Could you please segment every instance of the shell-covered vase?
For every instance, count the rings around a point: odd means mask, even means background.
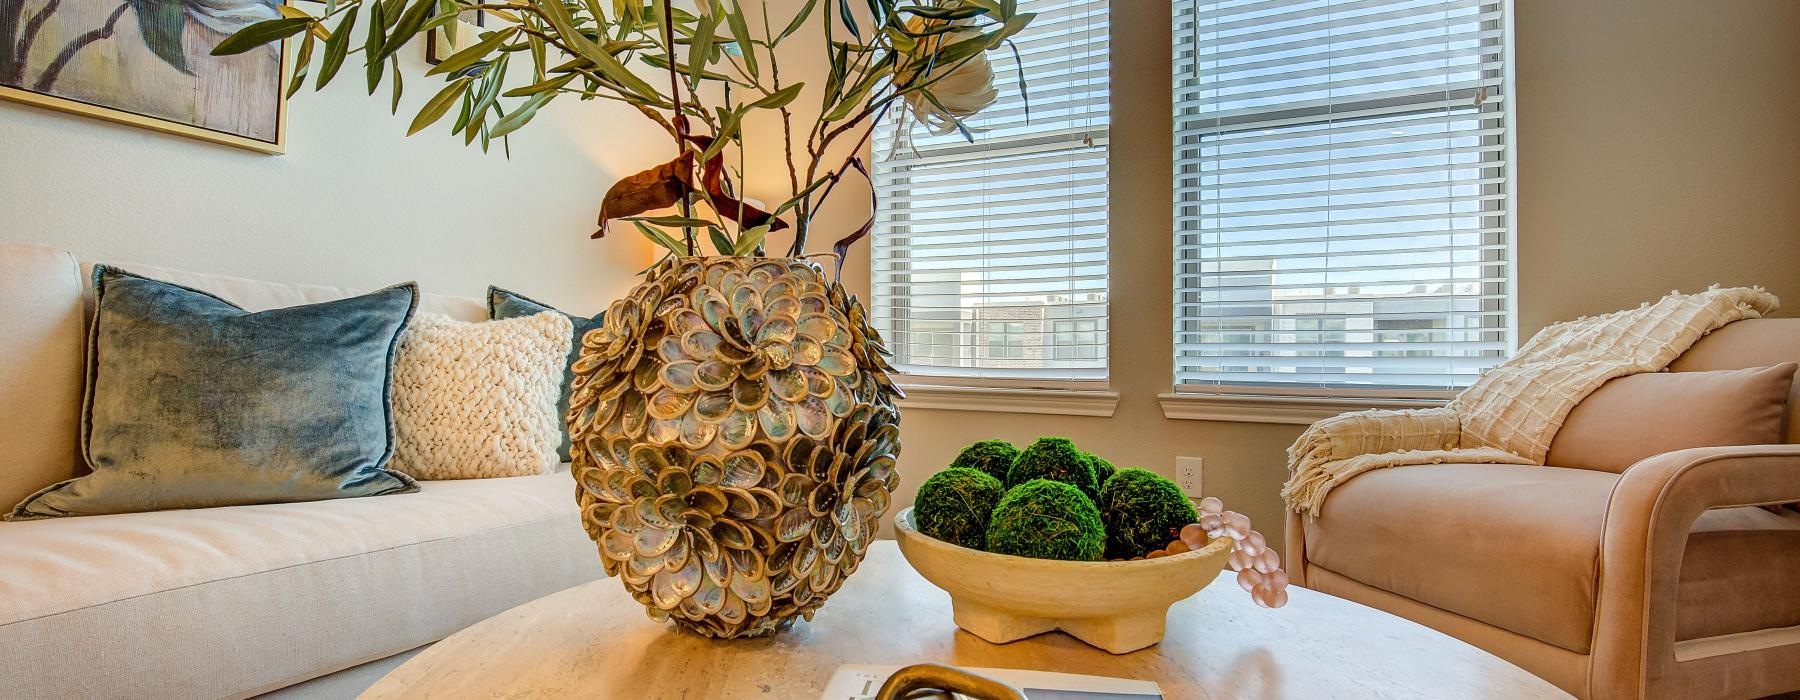
[[[617,575],[654,620],[669,620],[706,636],[730,638],[765,634],[812,615],[858,566],[897,485],[898,417],[887,354],[861,303],[805,259],[741,257],[667,258],[646,273],[646,280],[608,309],[602,326],[584,335],[568,413],[581,522],[599,549],[608,576]]]

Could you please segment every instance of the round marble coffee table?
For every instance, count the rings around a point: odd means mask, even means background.
[[[368,690],[362,698],[644,698],[813,700],[841,663],[900,665],[929,661],[968,667],[1016,668],[1155,680],[1170,700],[1202,698],[1567,698],[1554,686],[1477,648],[1410,621],[1324,594],[1292,587],[1289,605],[1276,611],[1256,608],[1227,572],[1201,592],[1171,608],[1166,639],[1150,648],[1117,657],[1055,632],[1003,645],[990,644],[954,627],[949,596],[917,575],[890,540],[872,546],[866,562],[812,620],[765,639],[712,641],[651,621],[615,580],[599,580],[540,598],[464,629],[408,660]]]

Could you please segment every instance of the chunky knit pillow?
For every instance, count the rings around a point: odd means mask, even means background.
[[[393,399],[397,444],[392,467],[420,479],[432,480],[502,477],[547,473],[558,463],[557,450],[561,435],[557,404],[572,331],[570,320],[558,313],[543,313],[527,317],[474,324],[436,315],[420,315],[401,336],[393,374]]]

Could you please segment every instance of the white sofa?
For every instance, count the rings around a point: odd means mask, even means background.
[[[567,467],[549,475],[485,480],[423,482],[417,494],[324,501],[0,523],[0,695],[9,698],[239,698],[282,689],[284,696],[339,697],[354,695],[411,652],[490,615],[546,594],[597,578],[603,570],[579,523]],[[87,275],[91,268],[60,249],[0,242],[0,501],[7,509],[37,489],[81,473],[77,431],[83,392]],[[271,283],[122,264],[126,269],[211,292],[253,311],[349,296],[353,290]],[[419,309],[465,319],[485,318],[480,300],[426,294]]]

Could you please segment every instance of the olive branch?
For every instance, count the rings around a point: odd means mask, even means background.
[[[699,255],[707,244],[719,255],[762,255],[766,234],[792,228],[791,257],[805,254],[814,217],[845,176],[870,174],[859,154],[890,110],[911,96],[942,108],[932,86],[956,70],[1005,45],[1035,17],[1018,11],[1017,0],[865,0],[861,17],[848,0],[810,0],[776,29],[763,6],[759,31],[754,32],[741,0],[696,0],[696,12],[675,8],[668,0],[328,0],[316,14],[287,6],[283,17],[253,24],[221,42],[212,53],[221,56],[301,35],[289,96],[311,77],[317,90],[336,78],[349,55],[361,54],[368,91],[372,96],[390,74],[392,107],[396,112],[402,91],[397,51],[432,29],[449,27],[462,12],[481,12],[499,23],[428,71],[445,82],[412,119],[408,135],[430,128],[455,112],[450,132],[484,148],[525,126],[551,101],[567,98],[624,102],[668,134],[676,148],[675,158],[619,180],[603,197],[594,238],[603,237],[612,221],[626,221],[670,255]],[[741,170],[743,122],[758,110],[778,113],[789,181],[786,199],[767,211],[744,200]],[[783,82],[776,49],[811,22],[822,25],[829,70],[823,86]],[[841,263],[845,251],[873,228],[874,217],[833,245]],[[799,123],[794,105],[803,98],[818,100],[818,116],[809,124]],[[632,67],[647,66],[667,73],[668,85],[659,89]],[[739,146],[740,168],[729,168],[725,149]],[[954,128],[972,141],[974,135],[953,115]],[[530,71],[512,71],[512,61],[530,61]],[[309,75],[315,49],[322,51],[316,74]],[[678,207],[677,215],[651,216],[648,212]],[[854,144],[842,158],[833,147]]]

